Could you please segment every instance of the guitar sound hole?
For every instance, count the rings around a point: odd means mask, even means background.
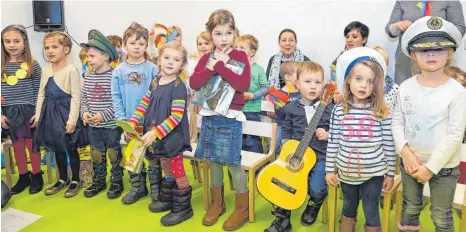
[[[294,169],[296,169],[300,168],[301,164],[300,160],[298,160],[300,159],[296,157],[292,157],[289,161],[289,165]]]

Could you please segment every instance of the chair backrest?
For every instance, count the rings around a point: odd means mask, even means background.
[[[460,175],[458,179],[457,183],[464,184],[466,184],[466,144],[461,144],[460,150],[461,160],[459,167],[460,171]]]
[[[268,112],[275,112],[275,108],[272,102],[266,100],[262,100],[261,103],[261,111]]]

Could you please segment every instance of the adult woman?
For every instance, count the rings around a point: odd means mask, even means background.
[[[458,1],[396,1],[389,21],[385,29],[386,32],[390,37],[395,38],[399,35],[399,43],[396,51],[395,60],[396,58],[395,67],[395,81],[398,85],[405,80],[412,76],[411,59],[402,52],[401,47],[401,39],[404,33],[413,22],[422,17],[431,15],[440,17],[454,24],[459,30],[464,37],[464,35],[466,30],[464,18],[462,10],[462,4]]]
[[[291,29],[285,29],[280,32],[279,37],[279,41],[280,52],[270,58],[267,68],[266,75],[269,81],[269,85],[280,89],[285,85],[283,78],[279,75],[280,69],[280,64],[286,61],[294,61],[298,62],[309,61],[311,60],[306,56],[296,47],[297,43],[297,37],[295,32]]]

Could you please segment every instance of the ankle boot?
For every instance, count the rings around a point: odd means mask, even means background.
[[[309,201],[307,206],[301,217],[301,223],[305,226],[309,226],[313,224],[316,220],[320,209],[322,204],[322,202],[315,202]]]
[[[290,219],[291,215],[291,211],[290,210],[286,210],[282,208],[276,206],[275,211],[272,211],[272,214],[276,217],[269,228],[265,229],[264,232],[291,232],[292,230],[292,225]]]
[[[207,226],[211,226],[215,224],[218,220],[220,216],[224,214],[226,209],[225,207],[224,198],[224,186],[220,186],[222,187],[211,187],[212,204],[211,204],[206,213],[203,219],[203,225]]]
[[[341,219],[339,231],[342,232],[353,232],[355,231],[356,221],[355,219],[346,217],[343,215],[342,214]]]
[[[29,193],[32,194],[38,193],[38,192],[42,191],[43,185],[43,179],[42,175],[43,173],[44,172],[40,171],[39,172],[35,174],[31,174],[31,184],[29,189]]]
[[[162,175],[160,166],[156,165],[158,166],[152,167],[150,167],[147,172],[147,175],[149,180],[150,186],[150,190],[151,202],[149,205],[149,209],[153,212],[155,212],[151,210],[151,205],[153,206],[160,201],[161,191],[162,179]],[[171,209],[171,207],[170,207],[167,209],[163,211],[166,211]]]
[[[112,167],[111,169],[111,173],[110,182],[111,184],[109,189],[107,193],[107,198],[112,199],[120,197],[124,189],[123,184],[123,169],[120,165],[121,159],[119,159],[114,162],[111,162]]]
[[[365,225],[365,232],[381,232],[381,228],[380,226],[376,227],[373,227]]]
[[[192,188],[190,185],[188,188],[180,189],[175,189],[173,193],[173,205],[172,210],[161,218],[161,223],[165,226],[173,226],[181,223],[187,220],[193,216],[193,210],[191,204]]]
[[[129,172],[130,178],[130,182],[132,187],[128,193],[122,198],[122,203],[125,204],[132,204],[139,200],[141,198],[148,195],[148,190],[146,184],[146,175],[148,175],[144,172],[140,172],[142,173],[140,174]]]
[[[11,193],[12,195],[21,193],[27,187],[31,185],[31,174],[29,171],[23,174],[19,174],[19,178],[17,182],[11,189]]]
[[[173,208],[173,195],[175,190],[177,186],[175,180],[167,182],[164,179],[161,184],[162,188],[161,189],[160,194],[157,199],[157,200],[151,202],[149,206],[149,210],[154,213],[167,211]]]
[[[99,163],[101,164],[94,163],[93,165],[93,169],[94,175],[92,185],[84,191],[84,196],[87,197],[91,197],[95,196],[100,192],[106,189],[107,188],[106,181],[106,166],[104,162]]]
[[[248,221],[249,217],[248,207],[249,199],[249,192],[246,192],[242,193],[235,193],[235,208],[231,216],[225,221],[223,225],[223,229],[227,231],[232,231],[236,230],[240,228]]]

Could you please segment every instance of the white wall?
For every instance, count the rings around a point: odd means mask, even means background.
[[[177,25],[183,29],[183,43],[190,52],[196,51],[196,36],[205,28],[205,24],[211,12],[220,8],[228,9],[234,14],[237,25],[242,34],[251,33],[259,39],[259,50],[257,62],[265,68],[270,56],[278,52],[278,33],[285,28],[292,28],[298,33],[298,47],[312,60],[321,64],[328,76],[328,67],[344,47],[343,29],[349,22],[357,20],[366,24],[370,29],[369,45],[378,45],[387,49],[393,61],[397,40],[390,40],[383,29],[388,21],[395,1],[391,0],[353,1],[280,1],[228,2],[224,1],[202,2],[185,1],[157,2],[109,1],[67,1],[65,3],[65,22],[71,36],[79,42],[87,42],[87,34],[90,29],[97,29],[106,34],[117,34],[121,36],[131,22],[136,21],[148,27],[156,23],[161,23],[168,26]],[[26,26],[33,25],[32,1],[1,1],[1,28],[11,24],[22,24]],[[44,33],[34,32],[31,27],[28,31],[34,56],[43,66],[45,62],[42,55],[42,40]],[[466,52],[463,41],[462,47],[455,53],[456,64],[466,70]],[[75,43],[69,58],[72,63],[80,68],[79,53],[79,47]],[[394,62],[390,63],[389,74],[393,73]],[[466,13],[466,1],[462,1],[464,13]]]

